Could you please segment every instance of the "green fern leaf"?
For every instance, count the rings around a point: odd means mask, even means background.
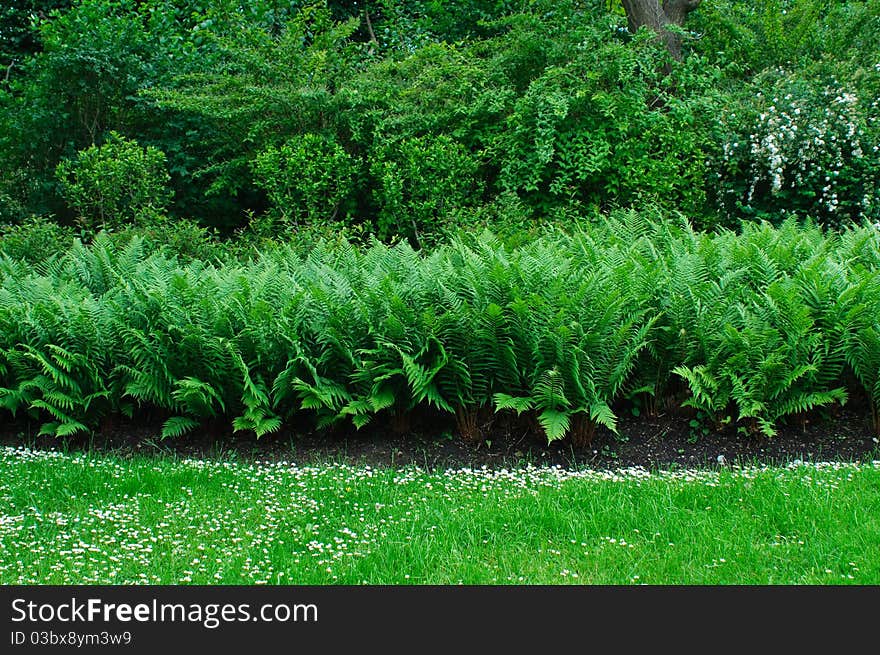
[[[174,416],[165,421],[162,428],[161,435],[162,439],[179,437],[199,427],[201,422],[190,417],[180,416]]]
[[[493,397],[495,405],[497,410],[512,409],[519,415],[526,411],[532,410],[535,404],[531,397],[518,397],[498,392]]]
[[[601,402],[597,402],[590,407],[590,417],[595,424],[603,425],[616,434],[617,434],[616,417],[607,403]]]
[[[553,409],[545,409],[539,414],[538,419],[548,438],[548,442],[550,442],[563,438],[570,428],[570,411],[560,411]]]
[[[55,431],[55,436],[63,437],[82,432],[89,432],[88,428],[80,422],[66,422],[58,425]]]

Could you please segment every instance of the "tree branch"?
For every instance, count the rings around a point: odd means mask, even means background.
[[[364,2],[364,14],[365,22],[368,32],[370,41],[373,45],[377,46],[379,45],[374,31],[372,25],[367,4],[368,3]]]

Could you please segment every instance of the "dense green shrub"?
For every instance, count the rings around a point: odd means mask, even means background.
[[[250,16],[247,2],[240,11],[229,13],[219,8],[196,28],[201,37],[196,52],[207,54],[172,80],[144,91],[143,95],[156,101],[164,113],[184,128],[184,142],[191,142],[184,152],[197,152],[196,160],[185,164],[190,178],[196,182],[206,197],[225,198],[237,205],[239,227],[249,211],[264,211],[260,198],[266,183],[253,180],[258,156],[287,149],[288,155],[295,156],[296,144],[309,134],[321,134],[334,141],[330,123],[334,108],[331,103],[335,90],[358,69],[359,46],[350,42],[358,21],[332,22],[329,11],[312,2],[268,30],[264,18]],[[321,180],[326,173],[314,166],[309,172],[318,176],[313,182],[303,177],[303,187],[324,188],[327,182]],[[278,180],[268,183],[277,193],[286,194]],[[264,10],[272,8],[269,2],[260,4]],[[323,214],[329,216],[334,212],[332,207]],[[334,140],[344,146],[344,138]]]
[[[425,233],[436,236],[440,234],[454,211],[475,204],[480,198],[480,185],[476,175],[477,163],[461,144],[444,135],[430,135],[420,138],[412,138],[388,145],[378,151],[371,163],[371,173],[377,181],[376,202],[378,208],[377,231],[380,238],[387,239],[395,235],[408,237],[420,244]]]
[[[357,164],[334,139],[315,134],[309,133],[288,142],[279,147],[270,147],[257,155],[253,165],[255,184],[266,191],[278,217],[285,221],[289,220],[296,224],[311,223],[322,220],[331,221],[345,217],[347,213],[343,206],[353,190],[358,171]]]
[[[167,186],[170,177],[166,169],[165,154],[151,146],[144,147],[112,131],[105,143],[80,151],[74,158],[63,160],[56,169],[56,175],[62,187],[62,195],[76,214],[78,222],[88,229],[103,229],[130,224],[147,224],[161,220],[163,212],[172,195]]]
[[[880,36],[880,4],[875,0],[840,1],[836,0],[766,0],[759,2],[744,2],[740,0],[715,0],[702,3],[700,10],[690,16],[688,26],[693,38],[685,41],[694,51],[720,65],[737,78],[748,78],[765,70],[781,67],[790,70],[809,67],[810,63],[828,59],[843,62],[856,62],[862,66],[876,64],[874,56]],[[803,80],[809,80],[809,74],[802,74]]]
[[[71,218],[60,198],[54,172],[61,159],[73,157],[76,152],[102,142],[111,129],[132,135],[132,127],[144,120],[162,120],[161,116],[137,95],[140,90],[158,82],[172,68],[186,67],[185,46],[171,28],[174,21],[165,22],[162,28],[151,18],[161,6],[170,11],[171,3],[143,3],[132,0],[79,0],[73,3],[47,2],[42,11],[33,11],[37,22],[33,55],[21,59],[9,73],[9,85],[0,85],[0,163],[4,168],[21,172],[14,196],[23,207],[23,214],[53,214],[62,219]],[[52,5],[74,4],[68,11],[48,12]]]
[[[880,0],[775,0],[763,3],[720,0],[702,3],[683,26],[683,61],[674,61],[649,33],[629,34],[619,2],[570,0],[434,2],[418,0],[383,0],[369,3],[169,0],[50,0],[41,4],[22,0],[0,14],[0,55],[13,63],[0,78],[0,221],[17,222],[30,215],[54,216],[64,224],[75,218],[54,175],[58,164],[116,132],[165,152],[173,197],[167,213],[234,233],[250,225],[274,234],[285,221],[362,226],[388,240],[401,237],[429,244],[451,229],[480,222],[515,195],[529,220],[556,220],[654,204],[685,213],[698,228],[737,227],[741,219],[779,221],[792,212],[835,227],[876,217],[878,125]],[[32,29],[23,18],[36,5],[63,11],[42,13]]]
[[[10,169],[6,177],[0,179],[0,224],[7,225],[17,223],[28,216],[26,204],[20,194],[21,186],[27,186],[27,179],[21,170]]]
[[[73,243],[74,235],[72,228],[62,226],[49,219],[38,217],[31,217],[21,223],[0,226],[0,253],[13,259],[31,263],[36,263],[54,255],[59,255],[67,252]]]
[[[690,213],[704,211],[708,169],[706,163],[716,149],[715,122],[720,102],[715,95],[713,73],[695,59],[680,65],[672,76],[664,74],[665,51],[645,34],[628,43],[616,42],[595,28],[592,33],[580,34],[586,41],[571,48],[566,61],[547,67],[517,100],[504,129],[489,151],[499,160],[501,186],[525,196],[543,213],[572,202],[584,207],[605,209],[615,205],[634,206],[651,200]]]
[[[163,252],[184,262],[196,260],[206,262],[211,261],[218,262],[233,260],[244,254],[243,244],[225,242],[220,239],[216,231],[202,226],[193,221],[184,219],[175,219],[128,227],[104,235],[117,247],[123,247],[135,239],[142,240],[145,248],[151,252]]]
[[[33,16],[68,8],[72,0],[6,0],[0,10],[0,64],[3,68],[20,63],[23,58],[37,50],[37,40],[34,33]]]

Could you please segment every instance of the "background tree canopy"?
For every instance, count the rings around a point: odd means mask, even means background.
[[[420,247],[468,224],[515,231],[537,222],[588,219],[616,207],[656,206],[685,213],[697,227],[733,226],[756,217],[778,223],[793,214],[832,226],[880,219],[877,179],[880,174],[880,0],[683,1],[531,0],[300,2],[286,0],[13,0],[0,9],[0,222],[17,224],[37,218],[86,230],[144,220],[143,202],[152,221],[190,221],[228,233],[244,230],[284,238],[314,227],[376,234],[383,239],[406,238]],[[126,194],[103,208],[84,200],[82,184],[104,189],[121,170],[142,170],[148,155],[150,174],[135,176]]]

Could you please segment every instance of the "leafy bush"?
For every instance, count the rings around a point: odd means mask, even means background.
[[[74,236],[71,228],[61,226],[49,219],[41,217],[31,217],[20,224],[0,226],[0,253],[13,259],[32,263],[36,263],[54,255],[59,255],[67,252],[73,241]]]
[[[182,261],[220,262],[234,259],[243,249],[237,244],[221,241],[218,237],[217,232],[199,225],[193,221],[182,219],[176,219],[157,222],[145,225],[127,227],[105,235],[117,248],[125,246],[135,239],[141,239],[146,249],[150,251],[161,251]]]
[[[295,223],[312,223],[322,220],[332,222],[343,212],[343,219],[347,213],[343,206],[353,190],[355,179],[358,173],[357,164],[334,139],[310,133],[287,142],[279,147],[269,147],[257,156],[253,165],[254,178],[256,185],[266,191],[277,215],[284,221],[291,220]]]
[[[170,192],[166,185],[169,180],[164,153],[151,146],[144,148],[112,131],[107,141],[102,146],[93,146],[78,153],[75,158],[61,161],[56,171],[65,199],[77,214],[79,222],[89,229],[102,229],[136,223],[145,224],[159,220],[170,198]]]
[[[0,56],[15,64],[0,74],[0,220],[17,222],[30,215],[55,215],[62,224],[74,219],[54,173],[59,163],[116,132],[164,151],[174,198],[167,211],[233,233],[258,215],[270,227],[281,219],[371,226],[383,238],[429,242],[455,225],[478,222],[515,194],[531,219],[559,219],[655,204],[685,213],[697,227],[738,226],[740,219],[782,220],[782,209],[836,226],[876,216],[878,125],[880,1],[778,0],[762,3],[721,0],[702,4],[685,23],[683,61],[674,61],[649,33],[629,34],[620,1],[444,2],[384,0],[369,3],[169,0],[51,0],[37,5],[64,9],[42,15],[33,29],[25,26],[32,2],[0,11]],[[281,173],[286,165],[312,166],[303,177]],[[822,143],[806,139],[815,127]],[[438,136],[450,141],[431,150]],[[826,100],[836,115],[824,117]]]
[[[358,70],[357,55],[361,50],[348,40],[357,28],[357,20],[334,23],[329,10],[318,3],[307,3],[284,17],[275,12],[279,3],[242,3],[235,12],[219,6],[207,9],[203,20],[191,28],[199,42],[191,44],[197,55],[184,61],[192,63],[173,79],[144,91],[183,132],[178,141],[188,145],[180,155],[196,152],[189,162],[180,157],[185,173],[181,178],[197,184],[206,198],[223,198],[237,207],[238,228],[249,211],[260,212],[265,209],[265,189],[277,194],[283,204],[287,193],[303,193],[285,186],[291,181],[279,178],[255,181],[253,173],[259,156],[281,159],[298,156],[301,147],[312,153],[321,147],[310,134],[320,134],[344,146],[346,141],[333,135],[333,91]],[[317,194],[327,193],[327,185],[316,171]],[[332,216],[333,207],[328,207],[321,215]],[[314,196],[316,191],[305,189]]]
[[[821,82],[809,82],[783,74],[768,75],[756,82],[756,93],[725,118],[732,131],[725,144],[721,165],[722,199],[730,216],[754,217],[780,222],[787,212],[811,217],[828,226],[836,227],[880,219],[880,187],[878,183],[880,142],[870,128],[880,115],[880,105],[875,97],[859,97],[853,87],[831,78]]]
[[[36,3],[26,12],[35,19],[33,55],[21,58],[9,72],[8,94],[0,90],[0,166],[17,171],[21,181],[15,191],[16,200],[23,205],[22,215],[53,214],[63,221],[73,218],[59,196],[59,187],[53,175],[60,161],[103,140],[111,129],[141,138],[138,128],[145,124],[160,125],[165,131],[174,124],[138,95],[140,90],[156,83],[175,67],[180,73],[187,65],[186,46],[175,27],[173,4],[160,0],[147,3],[134,0],[79,0],[72,2],[50,1]],[[50,11],[56,7],[66,10]]]
[[[463,146],[446,135],[431,135],[408,139],[380,148],[371,160],[371,173],[377,182],[376,202],[378,206],[377,231],[380,238],[387,239],[394,235],[409,237],[419,245],[426,235],[435,237],[441,233],[453,211],[474,204],[480,194],[480,184],[476,176],[477,162]]]
[[[749,78],[765,70],[781,67],[790,70],[805,69],[801,76],[805,81],[810,79],[808,71],[811,64],[822,60],[851,61],[864,65],[873,65],[880,32],[880,4],[875,0],[841,2],[836,0],[766,0],[762,2],[743,2],[736,0],[717,0],[701,5],[700,10],[691,15],[688,27],[697,38],[690,41],[693,50],[717,63],[738,78]]]
[[[708,172],[707,161],[715,151],[715,119],[720,102],[713,87],[714,72],[703,62],[692,60],[678,66],[671,76],[664,73],[665,50],[643,33],[628,43],[611,40],[596,27],[578,33],[585,41],[571,45],[564,61],[548,66],[517,99],[504,127],[488,150],[500,167],[499,182],[502,188],[519,193],[543,214],[569,204],[594,210],[656,202],[690,213],[704,212]]]

